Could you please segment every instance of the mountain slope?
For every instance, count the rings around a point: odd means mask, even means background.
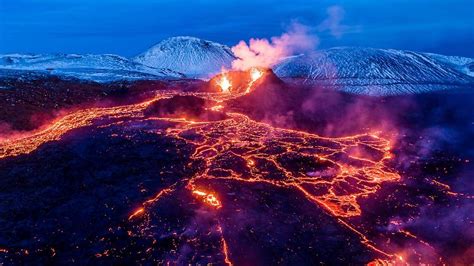
[[[453,66],[461,63],[446,63],[450,57],[437,56],[405,51],[363,48],[342,47],[319,51],[309,55],[296,56],[285,59],[273,68],[277,76],[295,81],[313,84],[359,94],[376,95],[396,95],[441,90],[455,88],[473,88],[474,78]]]
[[[159,69],[146,66],[131,61],[126,58],[115,55],[108,54],[100,55],[87,54],[83,55],[75,54],[8,54],[6,55],[0,55],[0,69],[19,70],[44,71],[54,75],[78,78],[82,80],[89,80],[101,82],[106,82],[118,80],[152,79],[175,78],[183,77],[182,74],[166,69]]]
[[[442,63],[446,64],[450,67],[454,68],[463,73],[472,77],[474,77],[474,58],[470,58],[457,56],[448,56],[436,54],[429,53],[425,53],[425,55],[434,59]]]
[[[157,68],[164,68],[171,69],[178,72],[183,73],[188,76],[195,77],[208,78],[220,71],[222,67],[231,68],[231,62],[235,59],[229,47],[213,42],[192,37],[182,37],[173,37],[162,41],[143,53],[135,57],[134,61],[145,65]]]

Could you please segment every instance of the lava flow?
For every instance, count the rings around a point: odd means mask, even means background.
[[[212,188],[211,182],[220,181],[254,184],[261,183],[296,192],[317,208],[322,208],[335,218],[339,224],[353,231],[366,247],[387,257],[394,256],[384,252],[344,219],[361,215],[359,200],[377,192],[384,182],[394,182],[400,179],[399,175],[387,167],[386,162],[392,158],[390,142],[371,133],[339,138],[328,138],[296,130],[277,128],[267,124],[254,121],[244,114],[227,112],[227,119],[215,121],[190,121],[185,118],[145,117],[144,110],[154,101],[180,94],[176,92],[167,92],[159,95],[152,101],[126,106],[86,109],[69,114],[53,123],[50,127],[23,138],[0,143],[0,158],[11,157],[30,153],[45,143],[58,140],[67,133],[76,128],[95,125],[106,126],[117,125],[121,120],[136,119],[143,121],[160,120],[173,123],[174,126],[161,131],[165,136],[178,140],[194,148],[194,153],[190,156],[193,161],[202,162],[203,167],[188,180],[182,180],[186,183],[183,187],[175,184],[158,192],[155,197],[146,200],[127,217],[130,222],[138,221],[154,210],[151,206],[166,197],[184,189],[196,200],[216,213],[225,208],[225,195],[219,195],[217,188]],[[231,265],[232,249],[224,238],[224,229],[219,225],[217,230],[220,234],[223,254],[225,263]],[[256,68],[249,71],[250,79],[242,93],[249,93],[254,83],[265,74]],[[233,86],[224,73],[218,83],[223,93],[232,92]],[[221,96],[213,94],[202,95],[190,94],[199,97],[207,97],[219,101]],[[223,110],[223,106],[214,106],[211,110]]]

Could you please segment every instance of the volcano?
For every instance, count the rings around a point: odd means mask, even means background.
[[[257,88],[261,88],[258,91],[262,90],[269,85],[278,84],[283,84],[283,82],[275,75],[271,69],[259,68],[255,68],[244,71],[229,71],[222,73],[216,75],[210,79],[208,83],[209,91],[230,93],[234,95],[248,94],[253,91]]]

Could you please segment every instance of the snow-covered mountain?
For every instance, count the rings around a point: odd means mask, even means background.
[[[192,37],[185,37],[181,36],[167,39],[155,45],[145,52],[135,57],[134,61],[145,65],[157,68],[167,68],[184,74],[191,77],[205,78],[209,78],[213,75],[221,71],[222,66],[228,69],[231,67],[231,63],[235,58],[229,47],[213,42]]]
[[[473,59],[458,57],[454,57],[387,49],[358,48],[340,47],[315,52],[311,54],[290,57],[283,60],[273,68],[277,76],[288,80],[309,83],[329,88],[333,88],[353,93],[371,95],[397,95],[458,88],[474,89],[474,79],[471,74],[473,69]]]
[[[142,65],[120,56],[109,54],[100,55],[86,54],[82,55],[76,54],[8,54],[6,55],[0,55],[0,69],[15,70],[23,70],[38,71],[60,76],[77,78],[83,80],[90,80],[100,82],[107,82],[119,80],[156,79],[181,78],[184,75],[168,69],[160,69]]]
[[[461,57],[386,49],[340,47],[317,51],[313,53],[285,58],[273,68],[276,75],[285,80],[313,84],[330,89],[335,89],[353,93],[369,95],[398,95],[450,89],[474,89],[474,59]],[[36,75],[51,75],[103,82],[123,80],[164,79],[188,77],[202,78],[206,79],[221,71],[222,67],[229,69],[235,57],[228,46],[192,37],[174,37],[162,41],[145,52],[132,59],[110,54],[99,55],[85,54],[41,54],[37,55],[23,54],[0,55],[0,71],[0,77],[4,75],[13,76],[16,70],[22,70],[22,78],[29,75],[26,71],[35,71]]]

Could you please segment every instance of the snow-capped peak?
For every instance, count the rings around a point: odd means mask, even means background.
[[[145,65],[157,68],[164,68],[171,69],[178,72],[183,73],[189,76],[206,78],[219,72],[223,68],[231,68],[231,62],[235,59],[229,47],[221,44],[193,37],[185,36],[179,36],[166,39],[155,45],[143,53],[135,57],[134,61]]]

